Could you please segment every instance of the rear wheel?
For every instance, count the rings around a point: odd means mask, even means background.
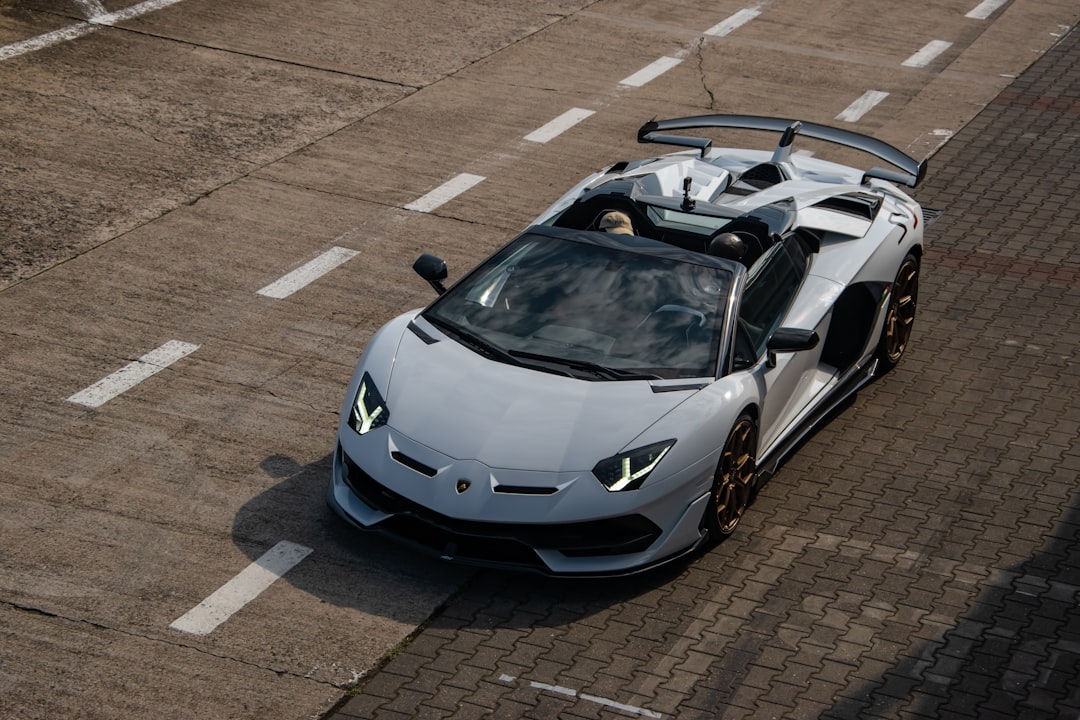
[[[877,352],[879,372],[884,373],[894,368],[902,358],[908,346],[915,317],[918,295],[919,269],[919,260],[912,254],[908,254],[902,262],[892,287],[884,324]]]
[[[705,518],[705,525],[711,537],[720,540],[730,535],[741,519],[753,496],[757,474],[756,459],[758,436],[757,426],[751,416],[744,414],[739,417],[726,442],[716,471],[708,509]]]

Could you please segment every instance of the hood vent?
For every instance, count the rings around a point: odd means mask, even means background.
[[[493,488],[494,492],[500,494],[533,495],[551,495],[557,493],[559,489],[555,487],[520,486],[496,484]]]
[[[396,450],[391,453],[391,457],[399,463],[407,467],[428,477],[433,477],[437,474],[437,470],[430,467]]]

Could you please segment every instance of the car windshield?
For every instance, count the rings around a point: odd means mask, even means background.
[[[592,380],[666,379],[714,376],[732,274],[703,256],[702,264],[621,246],[615,239],[598,242],[526,234],[500,251],[443,295],[423,313],[425,318],[461,343],[493,359]]]

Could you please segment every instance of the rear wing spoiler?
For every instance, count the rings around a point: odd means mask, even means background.
[[[667,131],[708,128],[725,128],[779,132],[782,136],[773,155],[772,162],[782,162],[788,160],[795,135],[800,135],[849,147],[873,155],[898,169],[875,167],[865,171],[863,179],[876,178],[915,187],[925,176],[927,169],[927,160],[918,161],[890,144],[860,133],[811,122],[760,116],[715,114],[646,122],[638,131],[638,142],[643,143],[660,143],[699,149],[703,158],[712,143],[711,139],[667,134]]]

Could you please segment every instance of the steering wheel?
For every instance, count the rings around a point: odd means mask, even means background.
[[[698,326],[703,327],[707,322],[707,318],[705,314],[698,310],[681,305],[671,304],[666,304],[655,309],[652,313],[669,312],[678,312],[690,314],[698,318]]]

